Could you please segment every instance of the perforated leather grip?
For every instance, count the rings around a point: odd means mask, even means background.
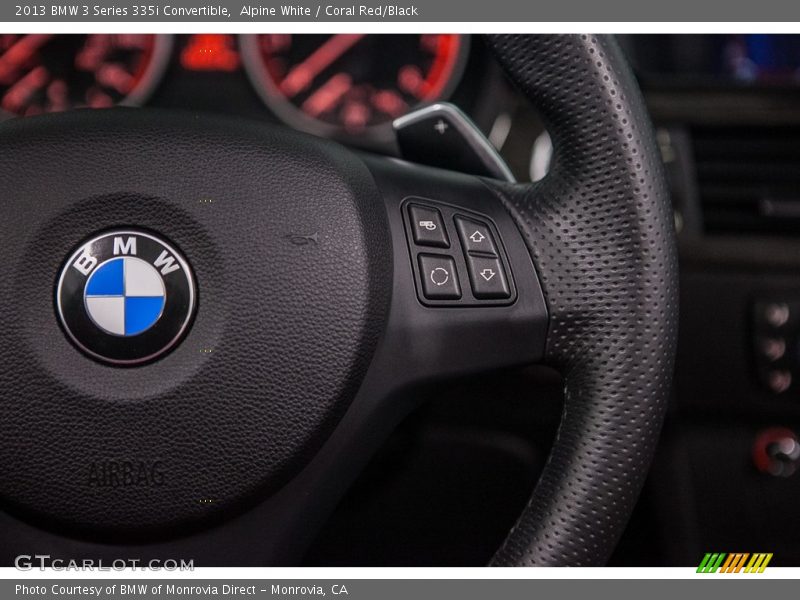
[[[488,41],[508,74],[541,112],[554,143],[554,160],[549,175],[537,185],[492,185],[522,230],[541,279],[551,318],[545,359],[562,373],[565,383],[565,404],[562,422],[547,465],[524,512],[493,560],[493,565],[602,565],[607,561],[630,516],[649,467],[666,408],[672,375],[677,329],[677,265],[672,214],[652,128],[636,84],[614,39],[598,36],[492,36]]]

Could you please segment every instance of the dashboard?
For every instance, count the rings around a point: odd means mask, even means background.
[[[0,35],[0,40],[0,119],[80,108],[104,108],[113,106],[148,107],[220,113],[282,124],[316,135],[335,139],[351,146],[387,154],[398,154],[390,122],[420,106],[444,100],[454,102],[481,128],[520,181],[539,179],[546,172],[552,149],[541,122],[524,98],[510,86],[479,36],[448,34],[357,35],[270,34],[258,35],[200,34],[185,35],[109,34],[71,35]],[[618,37],[643,87],[656,125],[733,122],[756,126],[767,120],[779,126],[800,120],[796,102],[800,87],[800,37],[789,35],[651,35]]]
[[[630,537],[626,560],[684,566],[708,547],[769,546],[786,566],[800,562],[800,528],[793,516],[800,498],[798,434],[800,429],[800,327],[797,323],[800,251],[800,35],[722,34],[718,35],[635,35],[619,37],[640,81],[655,128],[671,190],[680,251],[680,328],[673,403],[639,518],[640,527],[635,541]],[[660,538],[658,557],[652,552],[653,538]]]
[[[719,35],[666,35],[630,36],[626,38],[628,54],[632,59],[641,83],[646,86],[701,87],[708,89],[714,87],[790,87],[800,84],[800,37],[795,35],[753,34],[723,34]]]
[[[355,146],[386,152],[392,152],[391,122],[419,106],[442,100],[454,101],[488,131],[508,104],[508,87],[479,40],[458,34],[384,35],[344,34],[333,35],[291,34],[237,35],[211,34],[177,35],[94,34],[86,35],[5,35],[0,35],[0,119],[82,108],[100,109],[115,106],[142,106],[218,112],[285,124],[316,135],[333,138]]]

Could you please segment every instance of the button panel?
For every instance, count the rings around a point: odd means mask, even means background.
[[[766,391],[777,396],[781,396],[790,393],[796,395],[800,378],[800,357],[797,352],[800,347],[800,297],[776,297],[757,301],[753,307],[753,342],[757,373],[761,384]]]
[[[434,200],[419,198],[408,198],[402,208],[413,270],[419,299],[426,306],[506,306],[516,301],[516,292],[509,263],[496,227],[492,220],[487,216]],[[459,240],[451,245],[453,235]]]

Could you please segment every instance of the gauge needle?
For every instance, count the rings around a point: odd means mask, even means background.
[[[2,107],[9,112],[15,112],[19,111],[30,97],[50,81],[50,74],[44,66],[38,66],[32,70],[13,85],[2,98]]]
[[[291,69],[280,85],[281,91],[289,98],[293,97],[308,86],[318,75],[362,39],[366,34],[338,34],[330,38],[302,62]]]
[[[352,87],[352,79],[350,75],[344,73],[340,73],[332,77],[317,90],[302,104],[302,108],[309,116],[316,117],[334,107]]]
[[[54,35],[41,34],[25,35],[4,52],[0,58],[0,81],[6,78],[13,70],[32,56],[37,50],[51,39]]]
[[[117,63],[109,63],[101,66],[96,73],[96,81],[103,86],[114,89],[121,94],[125,95],[130,92],[135,83],[135,79],[131,74],[127,72],[123,66]]]

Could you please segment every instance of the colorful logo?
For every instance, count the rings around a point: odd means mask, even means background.
[[[78,347],[94,358],[116,365],[135,365],[154,359],[167,351],[178,342],[189,326],[195,306],[195,285],[186,260],[165,241],[150,233],[125,229],[108,231],[89,240],[76,250],[63,266],[57,289],[57,311],[67,334]]]
[[[773,557],[773,553],[706,553],[697,569],[697,573],[737,573],[741,572],[746,573],[763,573],[766,568]]]

